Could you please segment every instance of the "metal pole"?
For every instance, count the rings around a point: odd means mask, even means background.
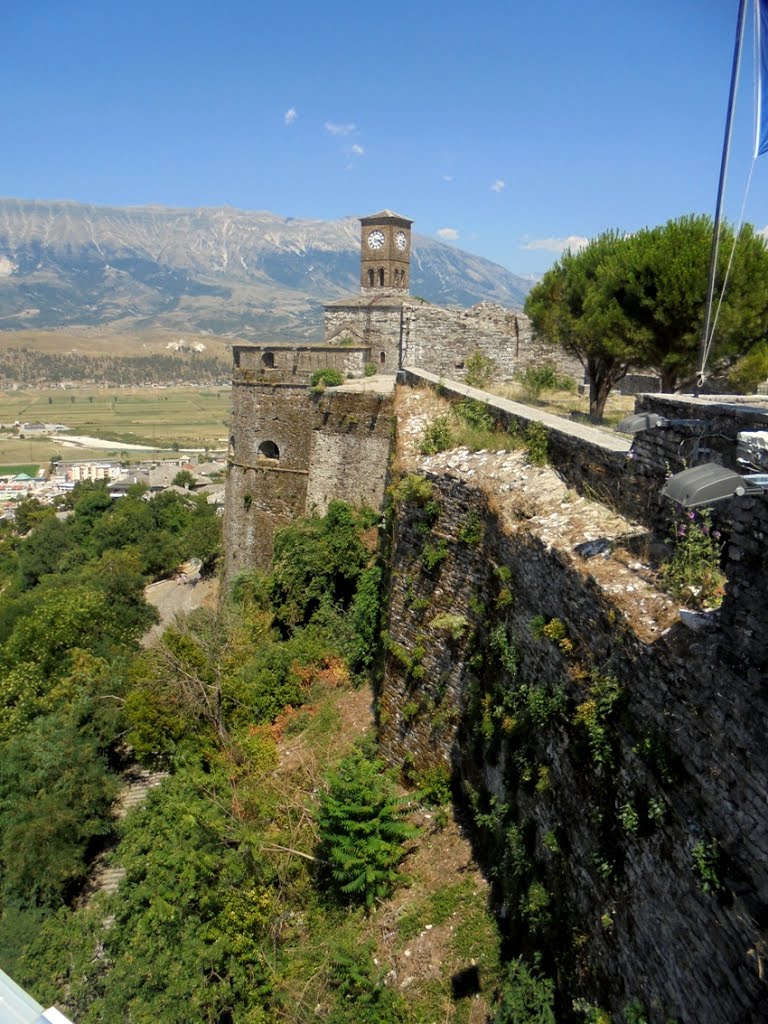
[[[717,256],[725,180],[730,148],[734,105],[746,13],[746,0],[740,0],[731,76],[729,97],[723,145],[711,250],[707,299],[705,317],[700,344],[699,366],[697,372],[696,390],[703,385],[715,285]]]

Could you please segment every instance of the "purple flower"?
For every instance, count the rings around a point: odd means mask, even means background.
[[[679,537],[682,537],[686,535],[687,529],[685,525],[681,523],[678,527],[678,531],[677,532]]]
[[[717,530],[713,531],[712,536],[714,539],[719,540],[721,537],[721,532]]]
[[[690,511],[687,513],[688,519],[693,520],[695,519],[695,513],[694,511]]]

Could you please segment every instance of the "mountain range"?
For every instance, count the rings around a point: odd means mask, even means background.
[[[43,201],[0,198],[0,330],[100,327],[131,331],[161,328],[251,338],[269,336],[275,340],[318,340],[322,335],[322,304],[359,291],[360,222],[355,216],[333,221],[286,218],[266,211],[245,211],[229,208],[106,207],[65,201]],[[415,232],[412,239],[411,293],[441,305],[469,306],[484,300],[519,309],[532,283],[491,262]]]

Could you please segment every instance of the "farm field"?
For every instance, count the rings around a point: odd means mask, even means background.
[[[222,450],[226,448],[230,410],[230,390],[226,388],[211,389],[181,386],[162,388],[29,388],[0,392],[0,463],[4,465],[30,465],[47,463],[55,454],[66,460],[115,457],[120,455],[125,444],[146,445],[154,451],[165,454],[176,449]],[[10,434],[16,421],[23,423],[59,423],[70,427],[73,433],[114,442],[114,447],[66,445],[66,435],[52,437],[26,434],[23,438]],[[127,450],[129,460],[151,457],[152,451],[134,452]]]
[[[198,343],[204,345],[206,353],[219,359],[228,367],[231,361],[231,347],[233,339],[207,334],[186,333],[160,329],[136,331],[118,331],[107,327],[97,328],[87,328],[76,329],[0,331],[0,351],[11,349],[26,349],[42,353],[70,355],[105,356],[117,359],[126,357],[164,355],[169,352],[169,344],[183,341],[190,345]]]

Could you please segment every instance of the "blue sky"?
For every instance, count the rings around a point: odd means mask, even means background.
[[[4,0],[0,49],[1,128],[0,195],[124,205],[217,206],[263,209],[285,216],[331,219],[389,208],[414,218],[414,229],[494,260],[517,273],[542,272],[557,258],[565,241],[591,237],[610,227],[630,231],[688,213],[714,210],[738,2],[734,0],[548,0],[461,3],[451,0],[296,2],[167,0],[70,0]],[[739,216],[751,155],[752,80],[751,46],[746,47],[725,213],[734,222]],[[768,155],[756,163],[745,217],[762,230],[768,223]]]

